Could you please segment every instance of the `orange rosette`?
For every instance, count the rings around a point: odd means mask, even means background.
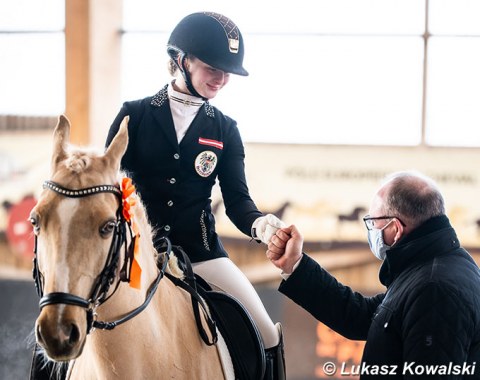
[[[136,204],[135,198],[131,196],[135,191],[135,187],[133,184],[131,179],[127,177],[123,177],[121,186],[122,194],[122,209],[123,215],[126,221],[130,222],[132,217],[130,209]]]
[[[134,244],[134,255],[130,272],[130,280],[129,284],[131,288],[141,289],[141,276],[142,270],[139,261],[140,251],[139,242],[140,236],[137,225],[133,220],[132,208],[136,205],[136,198],[134,197],[135,189],[131,179],[127,177],[123,177],[121,185],[122,199],[122,212],[123,216],[128,223],[132,225],[132,229],[135,237]]]

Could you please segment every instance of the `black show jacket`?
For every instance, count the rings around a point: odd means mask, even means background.
[[[107,147],[118,131],[121,122],[125,116],[129,115],[129,144],[121,163],[122,170],[131,177],[146,208],[149,219],[157,236],[168,236],[173,244],[182,246],[193,263],[228,256],[215,230],[215,221],[211,208],[211,198],[212,188],[218,178],[227,215],[241,232],[249,236],[254,220],[263,215],[257,208],[250,196],[245,177],[244,164],[245,152],[236,122],[206,102],[200,109],[180,144],[178,144],[167,93],[167,85],[154,96],[124,103],[109,131],[106,143]]]

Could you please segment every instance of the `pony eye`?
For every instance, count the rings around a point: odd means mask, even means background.
[[[33,228],[34,233],[37,235],[39,232],[40,228],[38,220],[36,216],[30,216],[28,220],[31,224]]]
[[[111,220],[106,223],[100,228],[100,235],[103,237],[107,237],[112,234],[117,224],[116,223],[114,220]]]

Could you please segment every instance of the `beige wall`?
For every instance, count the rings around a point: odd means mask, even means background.
[[[264,211],[273,211],[286,202],[290,203],[285,212],[283,218],[287,223],[295,223],[301,228],[307,240],[316,241],[357,240],[365,241],[366,235],[363,223],[357,222],[339,222],[339,215],[349,215],[356,206],[366,208],[359,216],[366,214],[372,197],[384,175],[397,170],[418,170],[434,178],[445,196],[448,214],[464,245],[472,247],[480,248],[480,229],[476,224],[480,217],[480,203],[478,199],[480,192],[480,149],[400,147],[325,146],[246,144],[246,164],[247,176],[252,196],[259,207]],[[241,236],[221,213],[217,219],[221,233],[228,236],[232,235]]]
[[[480,229],[476,223],[480,218],[480,202],[476,199],[480,193],[480,150],[447,148],[428,149],[424,148],[278,145],[264,144],[246,144],[246,168],[249,185],[253,199],[264,212],[274,211],[286,202],[290,202],[282,217],[287,223],[295,223],[304,234],[308,251],[323,265],[368,291],[375,291],[378,286],[377,272],[378,264],[368,251],[365,229],[360,219],[367,211],[362,211],[354,221],[339,221],[339,214],[349,215],[356,206],[368,208],[370,200],[382,177],[389,172],[406,169],[416,169],[434,177],[438,182],[446,198],[448,214],[464,246],[480,253]],[[15,203],[28,193],[38,194],[44,179],[48,178],[52,136],[50,131],[34,133],[9,133],[0,140],[0,151],[16,158],[19,172],[0,186],[0,202],[6,200]],[[264,258],[264,247],[249,243],[249,239],[238,231],[225,215],[222,204],[216,212],[218,231],[231,253],[253,281],[277,281],[278,273]],[[6,225],[6,216],[3,211],[0,215],[0,229]],[[214,204],[220,201],[218,185],[214,192]]]

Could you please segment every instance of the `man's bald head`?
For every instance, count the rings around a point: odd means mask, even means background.
[[[386,215],[393,215],[397,216],[408,226],[410,231],[432,217],[445,214],[445,207],[443,197],[435,182],[430,178],[420,173],[412,171],[402,171],[393,173],[387,177],[378,191],[377,196],[381,202],[381,207]]]

